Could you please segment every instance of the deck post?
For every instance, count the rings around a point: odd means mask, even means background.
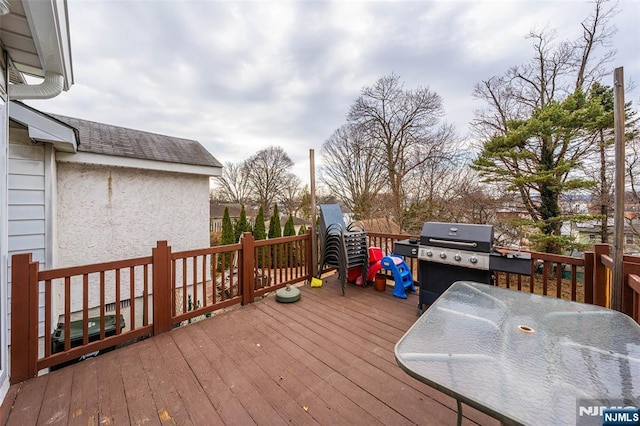
[[[595,253],[591,251],[586,251],[584,254],[584,273],[583,277],[584,281],[583,283],[584,291],[584,303],[593,304],[594,296],[594,273]]]
[[[311,279],[317,275],[317,262],[314,256],[314,242],[315,238],[313,238],[313,229],[309,228],[307,231],[306,249],[305,258],[305,264],[306,272],[309,276],[309,283]],[[314,269],[314,261],[316,265],[316,269]]]
[[[171,248],[166,241],[158,241],[156,247],[152,249],[153,280],[152,278],[153,304],[153,330],[154,336],[172,330],[172,304],[175,296],[171,294]]]
[[[635,291],[631,286],[630,275],[635,275],[640,276],[640,258],[633,256],[623,255],[623,271],[622,275],[623,281],[622,293],[621,297],[622,299],[621,311],[626,314],[632,317],[634,316],[634,305]]]
[[[11,373],[10,382],[14,384],[37,376],[38,338],[38,277],[39,262],[32,262],[32,253],[25,253],[12,255],[12,292],[11,335]]]
[[[254,293],[256,274],[254,250],[255,246],[254,244],[255,240],[251,232],[244,232],[242,238],[242,298],[241,304],[245,305],[254,301]]]
[[[595,259],[594,257],[593,280],[594,287],[593,290],[593,304],[600,306],[605,307],[607,303],[607,268],[602,263],[602,255],[609,255],[610,249],[609,245],[605,243],[594,244]]]

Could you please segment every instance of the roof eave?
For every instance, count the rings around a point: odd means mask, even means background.
[[[85,152],[80,151],[74,154],[63,152],[56,153],[56,159],[58,162],[119,167],[149,170],[198,175],[213,177],[220,176],[223,168],[219,167],[187,164],[135,158]]]
[[[9,108],[9,115],[10,119],[23,125],[28,129],[29,137],[33,140],[43,142],[52,143],[57,150],[73,153],[77,152],[79,142],[76,131],[73,127],[54,119],[46,114],[36,110],[22,103],[13,101]]]

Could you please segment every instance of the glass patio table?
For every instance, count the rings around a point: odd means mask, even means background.
[[[554,425],[567,424],[602,424],[602,415],[598,407],[638,407],[640,403],[640,327],[627,315],[605,308],[471,282],[456,282],[436,300],[396,344],[395,355],[398,365],[409,375],[458,400],[458,424],[462,418],[462,402],[508,424]]]

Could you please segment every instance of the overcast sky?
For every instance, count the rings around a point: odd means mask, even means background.
[[[307,183],[309,178],[309,150],[313,148],[319,165],[321,144],[345,121],[349,108],[363,87],[392,72],[400,76],[407,89],[425,85],[443,97],[446,121],[455,124],[460,135],[465,136],[474,110],[484,105],[471,97],[474,84],[529,60],[533,54],[531,40],[524,38],[530,29],[557,28],[558,38],[574,40],[582,34],[580,24],[593,10],[590,2],[574,0],[538,1],[272,1],[242,2],[199,0],[183,1],[102,1],[68,0],[73,66],[75,83],[69,91],[51,100],[28,102],[36,108],[53,113],[200,141],[220,162],[237,162],[272,144],[282,146],[296,164],[294,171]],[[613,42],[618,54],[610,69],[623,65],[626,79],[640,84],[640,0],[620,0],[620,12],[613,21],[618,30]],[[640,89],[627,94],[625,100],[640,104]]]

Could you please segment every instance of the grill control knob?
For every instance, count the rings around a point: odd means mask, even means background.
[[[469,260],[472,264],[476,264],[478,261],[477,257],[473,256],[472,255],[469,259]]]
[[[462,258],[460,254],[456,254],[454,257],[455,260],[458,261],[458,262],[462,260]]]
[[[430,250],[429,249],[426,253],[427,258],[428,257],[432,257],[433,255],[432,251]]]
[[[441,259],[445,259],[447,256],[448,255],[444,252],[441,252],[439,256],[440,256]]]

